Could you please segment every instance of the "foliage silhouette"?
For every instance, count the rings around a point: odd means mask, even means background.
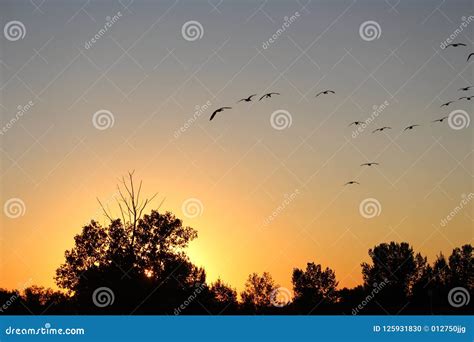
[[[294,297],[290,303],[282,307],[274,305],[273,297],[278,287],[269,273],[265,272],[260,276],[256,273],[250,274],[238,301],[237,291],[219,279],[210,285],[206,283],[205,269],[193,265],[184,251],[191,241],[197,238],[197,230],[184,226],[181,220],[169,212],[161,213],[156,209],[144,214],[147,206],[155,196],[148,199],[141,199],[141,182],[137,188],[133,180],[133,173],[129,173],[128,178],[122,178],[117,205],[120,218],[116,217],[99,202],[109,222],[105,226],[93,221],[83,227],[81,233],[74,237],[74,247],[65,252],[65,261],[56,271],[55,281],[61,291],[34,286],[21,290],[10,290],[0,289],[0,314],[198,314],[388,314],[470,314],[473,308],[473,300],[458,308],[449,305],[448,294],[454,287],[462,287],[471,294],[474,286],[474,262],[472,256],[473,247],[468,244],[454,249],[447,260],[441,253],[431,266],[420,253],[415,254],[412,247],[406,242],[381,243],[368,251],[371,263],[361,263],[363,284],[352,288],[337,289],[338,284],[334,271],[329,268],[323,270],[320,264],[308,262],[305,269],[293,268],[292,279]],[[111,301],[105,305],[98,305],[94,297],[97,289],[107,288],[111,293]]]
[[[292,278],[294,297],[294,302],[295,306],[306,311],[313,309],[316,306],[321,305],[334,304],[337,299],[337,283],[335,272],[329,268],[322,270],[321,265],[312,262],[307,264],[305,271],[297,268],[293,270]]]
[[[264,272],[261,277],[256,273],[250,274],[245,284],[245,290],[241,293],[242,303],[242,308],[245,312],[252,313],[264,313],[268,308],[272,308],[272,302],[274,294],[278,286],[274,282],[271,276],[268,272]]]

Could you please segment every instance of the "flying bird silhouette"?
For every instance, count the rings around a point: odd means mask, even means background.
[[[382,132],[383,131],[387,129],[392,129],[391,127],[386,126],[379,128],[374,130],[374,131],[371,132],[374,133],[378,131]]]
[[[412,130],[415,126],[416,127],[421,125],[415,124],[413,125],[407,126],[404,130],[404,131],[408,130]]]
[[[330,93],[335,94],[335,91],[331,90],[325,90],[323,91],[322,91],[318,93],[317,93],[315,97],[317,97],[323,94],[325,95],[330,94]]]
[[[280,93],[272,92],[270,93],[265,94],[258,100],[260,101],[265,98],[271,98],[272,95],[280,95]]]
[[[348,127],[349,127],[353,125],[357,126],[363,123],[362,121],[355,121],[348,125]]]
[[[474,57],[474,53],[470,53],[468,56],[467,61],[468,63],[470,59],[473,55]]]
[[[467,96],[459,98],[459,100],[465,99],[469,101],[473,98],[474,98],[474,96]]]
[[[451,46],[454,47],[462,46],[466,46],[466,44],[462,43],[451,43],[453,44],[448,44],[446,47],[446,48]]]
[[[445,116],[445,117],[432,121],[433,123],[438,122],[442,123],[444,120],[448,118],[448,116]]]
[[[240,99],[237,103],[244,101],[247,102],[251,102],[253,97],[257,95],[258,94],[253,94],[249,96],[250,97]]]
[[[379,165],[379,163],[375,162],[367,162],[369,163],[364,163],[359,166],[366,166]]]
[[[222,107],[218,109],[213,112],[209,120],[212,121],[210,120],[214,120],[213,119],[217,113],[224,111],[226,109],[232,109],[232,107]]]
[[[445,103],[440,106],[440,107],[449,106],[450,104],[456,102],[454,101],[449,101]]]
[[[467,91],[472,88],[474,87],[472,86],[469,86],[465,87],[458,89],[458,91]]]
[[[350,181],[344,184],[345,185],[349,185],[356,184],[360,185],[360,183],[356,181]]]

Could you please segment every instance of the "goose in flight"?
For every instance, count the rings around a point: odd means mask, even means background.
[[[470,97],[467,96],[459,98],[459,100],[465,99],[469,101],[473,98],[474,98],[474,96],[468,96]]]
[[[361,121],[355,121],[348,125],[348,127],[349,127],[353,125],[357,126],[361,124],[363,124],[363,122]]]
[[[254,94],[250,95],[250,96],[246,98],[240,99],[237,103],[244,101],[247,102],[251,102],[253,97],[257,95],[258,94]]]
[[[259,101],[260,101],[265,98],[271,98],[272,95],[279,95],[281,94],[276,92],[273,92],[265,94],[261,97],[260,97]]]
[[[344,184],[345,185],[351,185],[356,184],[360,185],[360,183],[356,181],[350,181]]]
[[[218,109],[213,112],[209,120],[211,121],[215,116],[216,114],[225,110],[226,109],[230,109],[233,107],[222,107]]]
[[[392,129],[391,127],[386,126],[379,128],[374,130],[374,131],[371,132],[374,133],[378,131],[382,132],[383,131],[387,129]]]
[[[462,43],[450,43],[452,44],[448,44],[446,47],[446,48],[451,46],[454,47],[462,46],[466,46],[466,44]]]
[[[415,124],[413,125],[407,126],[404,130],[404,131],[408,130],[412,130],[415,126],[416,127],[421,125]]]
[[[379,163],[375,162],[367,162],[369,163],[364,163],[359,166],[366,166],[379,165]]]
[[[467,91],[472,88],[474,87],[472,86],[469,86],[465,87],[458,89],[458,91]]]
[[[470,59],[473,55],[474,57],[474,53],[470,53],[468,56],[467,61],[468,63]]]
[[[323,94],[326,95],[332,93],[330,94],[335,94],[335,91],[331,90],[325,90],[323,91],[322,91],[318,93],[317,93],[315,97],[317,97]]]
[[[456,102],[454,101],[449,101],[445,103],[440,106],[440,107],[449,106],[450,104]]]
[[[448,116],[444,116],[446,117],[443,117],[439,119],[432,121],[433,123],[438,122],[442,123],[444,120],[448,118]]]

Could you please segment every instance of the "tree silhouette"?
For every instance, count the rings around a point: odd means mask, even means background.
[[[455,288],[462,291],[472,292],[474,284],[474,262],[472,257],[473,247],[469,244],[454,249],[448,259],[441,253],[431,266],[426,257],[415,253],[407,242],[381,243],[368,251],[371,263],[362,263],[363,285],[338,290],[335,272],[328,267],[323,270],[322,265],[308,262],[305,269],[294,268],[292,274],[294,298],[292,302],[282,304],[278,299],[280,288],[266,271],[261,276],[256,273],[250,274],[238,302],[236,290],[219,279],[210,285],[206,284],[206,274],[204,269],[194,265],[185,253],[186,246],[197,237],[197,230],[183,225],[182,221],[169,212],[161,213],[158,209],[145,213],[147,207],[155,196],[141,199],[142,183],[135,187],[132,172],[117,185],[118,195],[116,214],[98,201],[108,221],[104,224],[93,221],[83,227],[81,232],[74,237],[74,247],[65,252],[65,261],[56,271],[55,280],[62,292],[32,285],[24,290],[0,290],[0,314],[233,314],[384,314],[388,313],[407,314],[467,314],[472,312],[473,302],[463,305],[453,306],[448,294]],[[104,305],[98,299],[96,292],[105,289],[110,300]],[[285,290],[285,298],[291,295]]]
[[[165,310],[170,310],[192,291],[196,283],[205,283],[205,271],[191,264],[183,250],[189,242],[197,237],[197,231],[190,227],[183,226],[181,221],[169,212],[162,214],[153,209],[149,214],[142,215],[145,208],[150,201],[149,199],[140,200],[141,184],[136,190],[133,179],[133,173],[129,173],[129,183],[122,179],[123,188],[117,187],[121,198],[117,201],[122,218],[117,220],[102,206],[105,214],[111,222],[105,227],[94,221],[83,227],[82,232],[74,238],[75,246],[65,253],[65,262],[56,271],[56,282],[58,286],[67,290],[76,297],[85,310],[93,308],[91,300],[93,291],[104,286],[113,290],[117,308],[136,310],[140,306],[146,308],[158,303]],[[143,298],[143,293],[153,292],[148,298]],[[159,290],[151,290],[159,285]],[[147,303],[143,305],[145,299]]]
[[[335,303],[337,298],[337,283],[335,272],[329,268],[322,270],[321,264],[307,263],[306,270],[302,270],[297,268],[293,269],[292,279],[294,295],[294,301],[297,306],[306,308],[311,310],[316,306]]]
[[[372,265],[366,263],[362,263],[362,270],[364,286],[368,292],[382,283],[386,284],[383,291],[378,294],[376,302],[371,305],[378,304],[385,308],[394,308],[397,310],[407,304],[410,290],[410,286],[419,271],[417,262],[416,262],[413,250],[408,243],[402,242],[403,243],[390,242],[389,244],[383,243],[369,250],[369,255],[372,260]]]
[[[192,236],[196,234],[182,234],[186,230],[171,213],[161,215],[154,211],[137,222],[136,243],[141,243],[145,231],[156,248],[150,246],[127,248],[129,239],[120,231],[124,228],[119,219],[102,228],[96,221],[84,227],[83,232],[76,237],[76,246],[66,253],[70,257],[58,270],[68,294],[36,286],[31,286],[21,291],[0,289],[0,314],[79,314],[83,313],[106,314],[319,314],[385,314],[389,312],[400,314],[469,314],[473,309],[472,301],[456,308],[448,301],[448,293],[456,287],[461,287],[472,293],[473,262],[471,244],[455,248],[447,261],[443,254],[439,255],[431,266],[425,257],[414,253],[407,243],[392,243],[380,245],[369,251],[373,264],[363,263],[364,285],[338,290],[334,272],[329,268],[323,270],[320,264],[308,263],[305,270],[295,268],[292,275],[294,295],[293,302],[281,307],[275,304],[275,298],[278,288],[269,273],[250,274],[245,284],[245,289],[241,294],[241,303],[237,299],[237,292],[219,279],[208,287],[204,270],[193,265],[182,251],[187,244],[185,236]],[[111,306],[106,308],[93,305],[91,300],[94,291],[101,287],[108,287],[114,292],[115,300]],[[128,264],[130,259],[135,261],[131,268],[127,271],[121,267]],[[403,262],[409,263],[412,267],[403,269]],[[128,251],[133,251],[134,255],[130,258]],[[161,247],[164,253],[157,253]]]
[[[459,248],[455,248],[449,258],[450,280],[450,285],[454,287],[455,286],[466,286],[470,289],[474,289],[474,261],[472,257],[473,247],[467,244]]]
[[[272,306],[272,300],[276,290],[278,287],[274,282],[270,274],[265,272],[260,276],[256,273],[250,274],[245,284],[245,290],[241,293],[242,303],[244,310],[249,310],[256,313],[260,313],[266,309]]]
[[[423,273],[416,280],[413,285],[411,300],[414,308],[429,308],[431,313],[448,313],[451,309],[447,300],[448,294],[450,290],[456,287],[463,287],[468,291],[473,291],[473,272],[472,245],[465,245],[460,248],[455,248],[447,261],[442,252],[436,259],[433,266],[425,265]]]
[[[238,308],[238,304],[237,293],[235,289],[226,284],[219,278],[219,279],[210,285],[209,292],[210,296],[206,303],[206,307],[214,314],[235,313]]]

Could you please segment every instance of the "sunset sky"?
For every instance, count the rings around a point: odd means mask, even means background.
[[[150,208],[164,200],[160,210],[170,211],[199,232],[187,251],[193,263],[205,267],[210,282],[219,277],[241,291],[249,273],[268,271],[279,285],[291,288],[291,270],[312,261],[334,269],[341,288],[362,283],[360,263],[368,260],[367,250],[384,241],[408,242],[432,262],[439,252],[449,255],[454,248],[473,241],[473,203],[468,201],[446,226],[440,223],[473,191],[473,126],[453,130],[449,122],[430,123],[459,109],[472,114],[472,101],[460,100],[440,109],[442,103],[474,94],[474,89],[464,92],[457,89],[473,84],[472,65],[465,61],[472,49],[474,18],[454,39],[468,46],[442,49],[440,45],[474,14],[472,1],[156,1],[48,1],[42,2],[0,0],[0,27],[14,20],[23,23],[25,37],[12,41],[3,30],[0,39],[0,162],[2,214],[0,218],[0,287],[17,288],[26,283],[54,287],[54,271],[64,260],[64,251],[73,247],[73,237],[92,219],[107,223],[95,198],[113,206],[118,179],[133,169],[137,179],[143,180],[145,195],[159,193]],[[379,215],[366,219],[358,207],[366,198],[377,199]],[[380,36],[363,39],[359,29],[368,20],[378,23]],[[376,107],[385,103],[384,108],[356,137],[351,122],[368,120]],[[292,124],[275,130],[271,114],[283,109]],[[6,202],[19,198],[24,204],[24,215],[7,215]],[[97,130],[93,114],[105,109],[114,123]],[[282,94],[266,100],[235,103],[242,97],[276,91]],[[197,21],[198,37],[187,37],[182,29],[186,22]],[[182,206],[189,200],[199,208],[196,217]],[[114,22],[93,44],[86,45],[110,21]],[[210,114],[221,106],[233,106],[209,121]],[[373,129],[389,125],[393,129],[373,134]],[[328,89],[337,93],[315,97],[317,92]],[[368,167],[358,166],[371,160],[381,165]],[[412,124],[422,125],[406,132],[402,129]],[[18,116],[18,106],[30,108]],[[343,186],[353,179],[361,184]],[[277,210],[278,214],[269,222],[267,218]]]

